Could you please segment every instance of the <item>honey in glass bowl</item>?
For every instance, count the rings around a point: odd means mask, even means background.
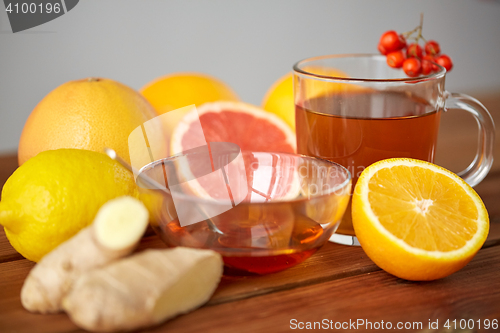
[[[243,151],[217,154],[217,159],[227,163],[208,162],[207,171],[195,171],[204,166],[205,153],[200,151],[153,162],[141,170],[141,175],[145,175],[168,187],[168,191],[151,190],[158,197],[154,211],[156,222],[152,227],[167,245],[209,249],[220,252],[226,265],[234,270],[260,274],[272,273],[286,269],[304,261],[314,253],[328,240],[339,224],[349,201],[351,178],[349,172],[338,164],[317,158],[293,154]]]

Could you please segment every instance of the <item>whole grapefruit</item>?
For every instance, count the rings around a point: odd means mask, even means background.
[[[19,166],[42,151],[64,148],[72,148],[103,152],[103,148],[108,147],[113,149],[126,160],[129,162],[128,137],[132,130],[141,125],[146,121],[156,116],[154,109],[142,95],[130,87],[112,80],[103,78],[88,78],[79,80],[67,82],[56,88],[40,101],[30,115],[22,132],[18,150]]]

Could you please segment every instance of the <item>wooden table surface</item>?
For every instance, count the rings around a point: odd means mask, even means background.
[[[261,276],[225,276],[210,301],[199,309],[144,332],[287,332],[302,323],[313,322],[328,323],[335,330],[335,324],[344,326],[349,331],[372,331],[379,325],[408,325],[414,332],[430,332],[429,323],[438,321],[438,332],[447,331],[444,325],[449,318],[452,327],[455,319],[459,329],[460,320],[474,320],[474,329],[467,332],[483,331],[485,320],[500,320],[500,150],[498,137],[495,152],[496,160],[490,173],[484,181],[475,188],[484,201],[490,215],[491,227],[488,239],[476,256],[465,268],[446,278],[431,282],[409,282],[395,277],[378,268],[359,247],[350,247],[329,243],[300,265],[278,273]],[[11,332],[81,332],[65,314],[46,315],[32,314],[23,309],[19,296],[23,281],[34,264],[21,256],[12,248],[1,229],[0,234],[0,333]],[[445,114],[442,121],[436,162],[456,172],[465,167],[474,155],[477,135],[474,121],[468,115],[451,110]],[[16,155],[0,155],[0,187],[17,167]],[[480,98],[492,113],[496,123],[500,125],[500,98],[494,93]],[[166,247],[156,235],[150,233],[144,237],[139,249]]]

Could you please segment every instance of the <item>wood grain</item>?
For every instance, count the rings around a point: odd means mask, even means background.
[[[177,318],[159,327],[145,332],[290,332],[290,319],[296,319],[303,322],[327,319],[342,322],[359,319],[364,319],[372,322],[382,320],[396,323],[400,321],[419,321],[425,323],[429,320],[470,319],[500,318],[500,279],[496,276],[500,266],[500,246],[481,251],[466,268],[444,279],[432,282],[422,283],[409,282],[394,277],[382,271],[364,274],[269,294],[253,298],[212,306],[206,306],[188,315]],[[424,332],[418,328],[410,331]]]
[[[0,264],[0,332],[4,333],[11,332],[45,332],[49,333],[54,332],[69,332],[78,329],[65,314],[47,315],[34,314],[30,313],[23,308],[20,301],[20,292],[22,284],[30,269],[34,266],[33,262],[24,259]]]
[[[500,171],[495,171],[494,173],[490,173],[484,181],[477,185],[474,189],[479,195],[482,199],[484,204],[488,211],[490,218],[500,217]]]
[[[445,279],[427,283],[413,283],[398,279],[382,271],[367,258],[360,247],[350,247],[329,243],[305,262],[293,268],[271,275],[224,276],[211,300],[201,309],[159,327],[152,331],[190,332],[209,329],[208,325],[223,331],[251,332],[271,324],[269,332],[289,330],[289,319],[296,318],[305,321],[323,320],[318,315],[333,319],[332,315],[353,319],[356,312],[373,321],[380,317],[385,320],[410,319],[395,302],[388,302],[386,292],[403,301],[408,298],[418,303],[410,306],[421,306],[417,312],[422,319],[431,312],[435,316],[438,309],[425,308],[432,306],[440,308],[448,292],[451,304],[456,303],[462,307],[453,306],[453,312],[442,312],[443,316],[462,311],[471,316],[476,313],[490,316],[491,312],[500,316],[499,306],[490,304],[489,299],[498,301],[500,288],[492,293],[488,288],[495,288],[500,281],[496,276],[500,263],[500,220],[493,220],[486,247],[481,250],[469,265],[461,271]],[[38,328],[35,332],[72,332],[77,329],[64,314],[46,315],[31,314],[22,308],[19,297],[23,281],[34,264],[25,259],[0,264],[0,332],[32,332],[33,324]],[[138,251],[148,248],[165,248],[158,236],[148,236],[141,241]],[[428,294],[432,295],[437,292],[441,293],[440,304],[435,301],[425,303]],[[471,306],[472,310],[461,304],[469,299],[472,305],[481,300],[481,307]],[[456,296],[456,289],[462,286],[467,295]],[[253,321],[248,328],[239,326],[248,320]],[[476,296],[471,288],[484,289]],[[484,303],[489,307],[488,311],[481,310]],[[497,279],[496,283],[485,283],[491,279]],[[379,309],[377,302],[386,306]],[[279,316],[274,313],[284,310]],[[187,319],[191,324],[185,327]]]
[[[22,255],[19,254],[10,244],[5,234],[3,227],[0,227],[0,263],[17,260],[23,259]]]

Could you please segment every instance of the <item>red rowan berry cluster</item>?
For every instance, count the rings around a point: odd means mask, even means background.
[[[416,77],[422,74],[427,75],[438,70],[436,63],[444,67],[448,72],[452,69],[453,65],[452,59],[446,54],[441,54],[440,44],[433,40],[426,41],[422,35],[422,16],[420,25],[413,30],[405,33],[399,34],[395,30],[386,31],[381,37],[378,45],[378,49],[382,55],[386,55],[387,59],[387,63],[390,67],[397,68],[403,68],[404,72],[410,77]],[[423,47],[418,43],[422,40],[425,43]],[[410,39],[414,43],[407,44]]]

